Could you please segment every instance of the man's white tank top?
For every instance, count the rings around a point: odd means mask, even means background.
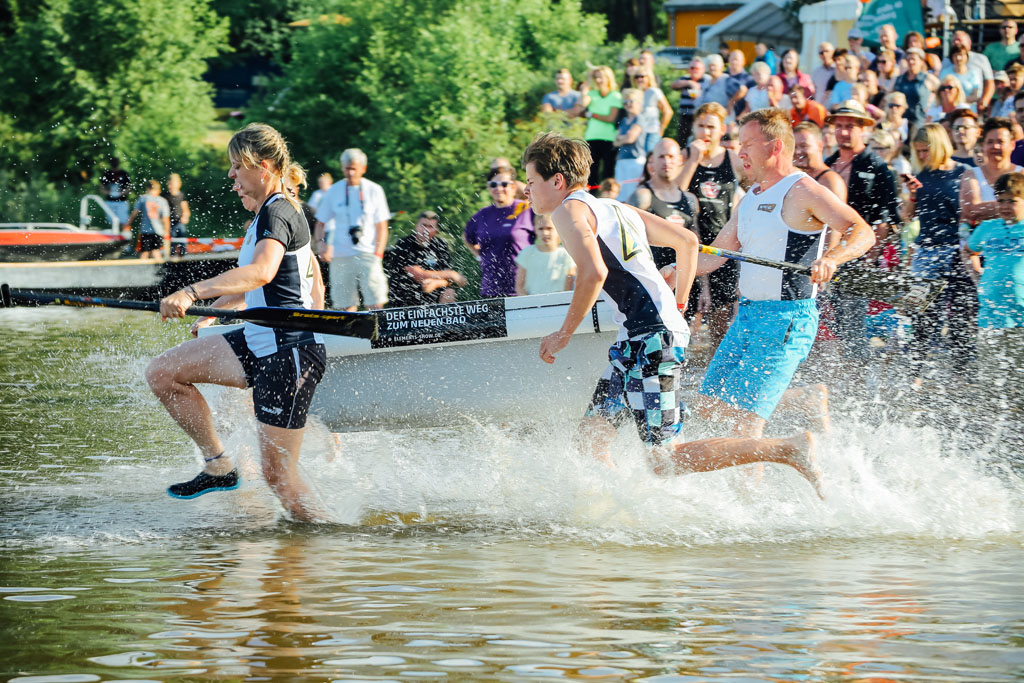
[[[614,320],[620,327],[619,339],[623,340],[666,329],[673,332],[682,346],[689,340],[689,328],[677,308],[674,294],[665,282],[654,262],[643,220],[634,208],[611,199],[599,199],[583,190],[577,190],[566,197],[563,201],[577,200],[587,205],[596,217],[596,235],[599,247],[609,273],[602,288],[615,309]]]
[[[738,208],[738,238],[741,245],[741,252],[764,258],[810,265],[821,255],[824,243],[823,236],[825,229],[813,232],[793,230],[783,219],[782,208],[786,196],[795,183],[808,176],[802,172],[795,172],[783,178],[762,193],[756,193],[756,186],[740,201]],[[793,300],[814,298],[817,294],[817,285],[812,284],[808,276],[798,272],[740,262],[739,289],[742,297],[752,300]]]

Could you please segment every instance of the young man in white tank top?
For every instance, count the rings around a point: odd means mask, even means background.
[[[874,232],[860,216],[833,193],[793,166],[794,137],[788,118],[781,110],[765,109],[741,118],[739,154],[746,174],[754,183],[712,245],[777,260],[802,262],[812,266],[810,276],[741,262],[739,284],[741,299],[740,311],[708,368],[700,393],[698,409],[703,416],[732,421],[734,435],[759,438],[797,368],[809,352],[818,328],[817,287],[832,279],[838,266],[865,253],[875,244]],[[723,257],[700,255],[696,274],[709,273],[726,261]],[[827,226],[829,235],[827,248],[821,242]]]
[[[598,459],[611,461],[604,448],[614,435],[612,422],[630,414],[642,439],[652,447],[651,464],[656,475],[672,475],[716,470],[742,464],[773,462],[792,466],[818,489],[820,476],[813,462],[813,444],[809,432],[791,439],[717,438],[677,444],[685,408],[680,399],[680,372],[689,335],[682,314],[692,286],[697,259],[697,241],[693,233],[680,225],[610,199],[597,199],[585,191],[591,160],[587,144],[553,132],[541,134],[526,148],[521,161],[527,176],[527,194],[536,213],[550,215],[564,245],[577,265],[577,283],[562,328],[541,340],[540,359],[551,364],[604,291],[615,309],[621,333],[609,353],[610,365],[601,378],[579,432],[594,439]],[[674,296],[657,269],[650,250],[651,244],[676,249],[678,284]]]

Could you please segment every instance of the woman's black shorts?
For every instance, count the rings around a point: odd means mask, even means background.
[[[307,415],[315,390],[323,375],[326,363],[326,352],[323,344],[311,343],[283,349],[261,358],[255,356],[246,344],[243,328],[224,335],[243,367],[247,386],[252,388],[256,421],[272,426],[290,429],[300,429],[305,426]]]

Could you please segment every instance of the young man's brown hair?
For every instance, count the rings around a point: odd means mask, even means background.
[[[1016,172],[1011,172],[1000,176],[993,185],[993,189],[996,196],[1005,196],[1017,198],[1024,198],[1024,173]]]
[[[822,128],[812,121],[805,120],[799,123],[791,129],[794,135],[800,132],[806,132],[810,133],[820,140],[823,138]]]
[[[586,188],[592,162],[592,157],[588,146],[584,141],[570,138],[556,132],[551,131],[537,135],[524,151],[521,162],[523,169],[532,162],[537,172],[544,180],[548,180],[557,173],[561,173],[565,178],[568,189]]]

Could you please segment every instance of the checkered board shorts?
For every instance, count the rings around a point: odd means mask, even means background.
[[[680,374],[685,355],[685,347],[676,344],[676,334],[667,330],[661,330],[612,344],[609,351],[610,364],[599,379],[586,415],[603,417],[616,424],[625,419],[627,412],[631,414],[642,441],[653,446],[660,446],[672,440],[680,433],[687,410],[680,397]]]

